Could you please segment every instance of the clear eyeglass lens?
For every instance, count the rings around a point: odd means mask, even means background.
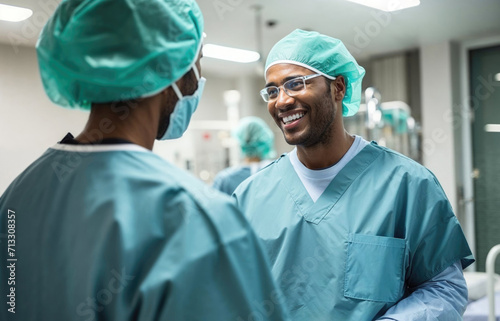
[[[278,97],[279,93],[279,88],[274,86],[270,87],[268,87],[266,88],[268,99],[276,99]]]
[[[296,78],[298,79],[293,79],[286,82],[283,86],[287,92],[297,92],[303,90],[305,87],[305,83],[303,78]]]
[[[284,83],[283,87],[288,96],[292,96],[297,94],[305,89],[305,78],[310,79],[321,75],[316,74],[315,75],[305,76],[292,79]],[[278,97],[280,88],[275,86],[267,87],[261,91],[261,95],[264,101],[268,102],[277,98]]]
[[[261,90],[260,93],[261,96],[264,101],[267,102],[270,100],[268,90],[268,88],[265,88]]]

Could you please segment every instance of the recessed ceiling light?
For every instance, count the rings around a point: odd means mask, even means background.
[[[32,10],[25,8],[24,8],[13,6],[2,4],[0,4],[0,20],[12,22],[19,22],[27,19],[32,16],[33,12]]]
[[[485,131],[488,132],[500,132],[500,124],[489,124],[485,125]]]
[[[356,3],[384,11],[391,12],[408,8],[420,5],[420,0],[346,0],[348,1]]]
[[[500,83],[500,73],[497,73],[494,78],[496,80],[494,81],[499,81]]]
[[[243,63],[248,63],[258,61],[260,58],[260,54],[254,51],[239,49],[217,45],[211,44],[207,44],[203,46],[203,56],[218,59],[236,62]]]

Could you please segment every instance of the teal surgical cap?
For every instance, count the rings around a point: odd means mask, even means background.
[[[343,100],[343,116],[352,116],[358,111],[361,99],[362,79],[365,73],[365,69],[358,65],[356,61],[341,41],[337,39],[323,35],[317,32],[311,32],[297,29],[282,39],[271,49],[266,62],[265,73],[272,66],[276,64],[285,63],[298,65],[309,69],[330,79],[342,75],[346,80],[347,86],[345,96]]]
[[[50,99],[55,103],[64,107],[90,109],[91,103],[104,103],[130,100],[153,95],[168,87],[190,70],[197,60],[202,41],[203,27],[203,16],[195,0],[66,0],[61,3],[42,31],[37,44],[37,52],[43,85]]]
[[[260,159],[264,159],[268,157],[272,157],[274,153],[274,134],[265,122],[261,119],[257,117],[246,117],[241,119],[233,134],[240,145],[243,154],[247,157],[259,157]]]

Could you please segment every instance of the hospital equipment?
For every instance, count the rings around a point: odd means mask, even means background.
[[[411,158],[416,161],[420,161],[421,151],[420,125],[412,116],[411,108],[405,102],[399,101],[395,101],[383,102],[381,93],[371,86],[365,90],[364,101],[361,105],[357,114],[350,117],[344,117],[344,126],[349,133],[359,135],[369,140],[376,141],[379,145],[387,147],[399,152]]]
[[[494,270],[496,258],[500,253],[500,245],[495,245],[488,253],[486,261],[486,273],[482,272],[464,272],[464,275],[468,283],[470,302],[464,314],[464,321],[496,321],[500,320],[500,275],[496,274]]]

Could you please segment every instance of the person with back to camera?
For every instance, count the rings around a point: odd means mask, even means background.
[[[266,257],[252,229],[229,197],[207,187],[201,182],[151,152],[155,139],[173,139],[182,136],[198,103],[205,83],[200,67],[203,27],[203,18],[196,1],[150,0],[68,0],[62,2],[41,33],[37,46],[40,69],[45,90],[52,101],[64,107],[90,110],[88,122],[82,133],[75,138],[69,134],[47,151],[14,180],[0,199],[0,233],[7,235],[15,227],[15,253],[7,249],[7,242],[1,242],[0,260],[4,263],[16,257],[14,264],[16,284],[6,287],[7,279],[2,279],[1,293],[3,298],[15,296],[14,308],[0,308],[0,320],[65,320],[138,320],[207,321],[260,319],[280,321],[288,319],[280,304],[280,295],[272,278]],[[6,275],[6,267],[2,266],[1,276]],[[273,306],[263,311],[263,304]]]
[[[231,195],[239,184],[252,175],[270,163],[269,158],[274,155],[274,134],[264,121],[258,117],[250,116],[241,119],[237,127],[234,131],[234,136],[237,140],[244,158],[244,164],[239,166],[235,166],[227,168],[218,173],[214,179],[213,187],[229,195]]]
[[[314,32],[296,30],[276,43],[269,54],[265,70],[266,86],[261,92],[271,116],[282,131],[287,143],[296,147],[241,184],[233,195],[263,243],[271,260],[272,272],[284,295],[292,320],[331,320],[354,321],[385,320],[411,321],[436,320],[460,321],[467,303],[467,289],[462,270],[474,261],[460,225],[436,177],[428,170],[405,156],[346,132],[343,125],[343,117],[354,115],[360,106],[361,82],[365,72],[357,63],[340,40]]]

